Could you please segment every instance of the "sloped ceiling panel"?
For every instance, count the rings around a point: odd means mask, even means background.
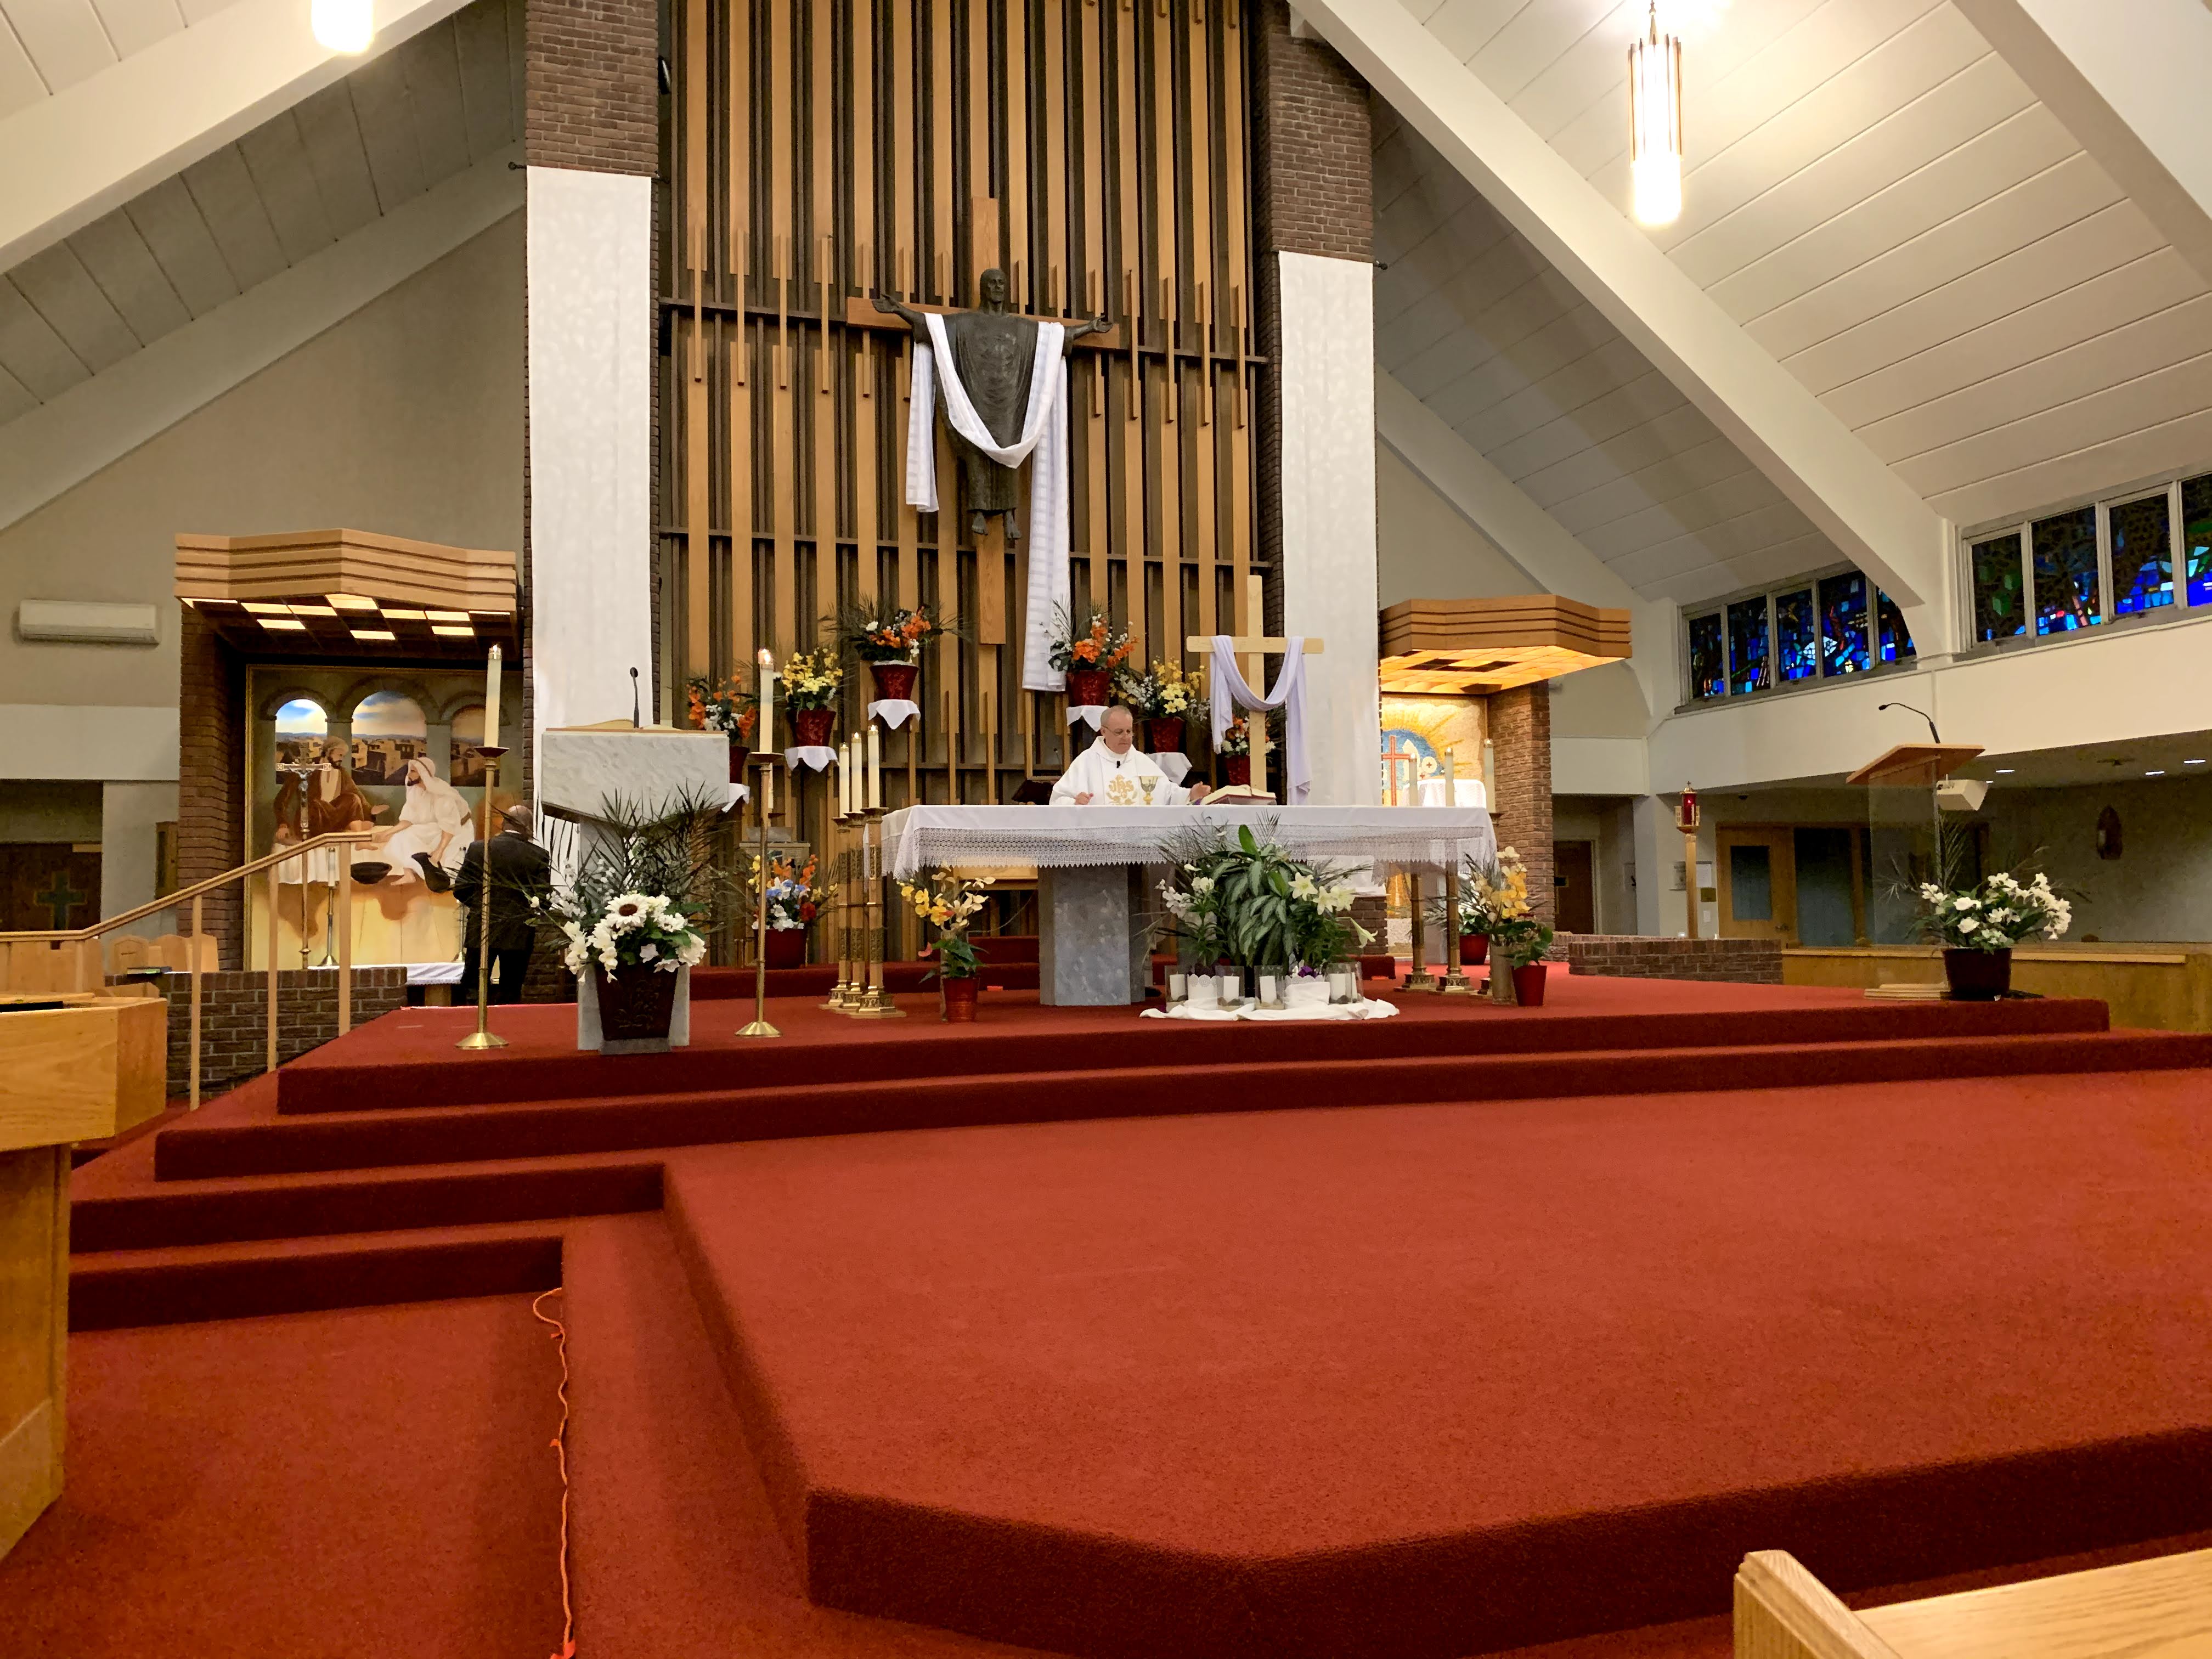
[[[51,97],[219,11],[229,0],[0,0],[0,119],[40,99]]]

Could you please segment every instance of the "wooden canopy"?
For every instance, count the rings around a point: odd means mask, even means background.
[[[509,552],[459,548],[348,529],[246,537],[178,536],[174,589],[229,641],[254,653],[477,659],[494,642],[512,648],[516,640],[515,556]]]
[[[1405,600],[1381,611],[1381,688],[1390,694],[1486,695],[1627,658],[1632,654],[1631,613],[1625,610],[1603,610],[1556,594],[1496,599]]]

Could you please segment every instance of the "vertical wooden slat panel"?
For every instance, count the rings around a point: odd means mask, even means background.
[[[838,0],[811,0],[811,161],[812,186],[809,243],[814,261],[811,302],[818,313],[814,393],[809,398],[814,460],[813,603],[807,617],[795,617],[794,641],[810,633],[816,616],[835,611],[838,591],[840,483],[837,463],[840,412],[833,340],[843,331],[832,326],[833,315],[843,310],[843,289],[838,276],[835,121],[837,108],[834,90],[834,46]]]
[[[1010,306],[1018,311],[1035,312],[1043,290],[1042,276],[1036,272],[1028,239],[1030,173],[1027,157],[1027,100],[1029,96],[1027,0],[1004,0],[1004,43],[1005,177],[1000,193],[1012,266],[1010,271]]]
[[[769,205],[774,216],[772,242],[778,301],[777,368],[771,438],[774,554],[769,574],[775,599],[774,647],[780,660],[794,648],[796,610],[795,547],[798,455],[792,331],[788,315],[794,296],[798,257],[794,244],[803,232],[795,221],[793,129],[797,116],[793,100],[795,0],[767,0],[769,12],[770,160]],[[763,747],[774,747],[774,734],[763,733]]]
[[[852,220],[857,245],[854,251],[855,280],[864,294],[878,285],[880,260],[875,178],[878,153],[875,140],[877,39],[874,0],[851,0]],[[876,456],[879,413],[877,380],[879,355],[868,331],[848,332],[854,362],[850,476],[854,508],[854,532],[858,549],[855,598],[866,605],[878,593],[880,551],[878,511],[880,481]]]
[[[1212,164],[1214,120],[1211,94],[1210,8],[1206,0],[1190,0],[1190,22],[1186,31],[1188,106],[1182,152],[1189,181],[1191,208],[1190,258],[1194,281],[1189,332],[1195,344],[1197,374],[1191,403],[1197,424],[1185,434],[1191,464],[1189,548],[1196,564],[1196,613],[1176,629],[1173,655],[1181,656],[1188,625],[1203,636],[1216,633],[1216,561],[1218,555],[1215,450],[1212,428],[1215,270]]]
[[[1223,0],[1222,15],[1221,87],[1224,200],[1227,318],[1234,334],[1233,431],[1229,443],[1228,532],[1233,613],[1228,631],[1245,635],[1262,630],[1263,618],[1246,613],[1252,549],[1251,493],[1251,434],[1248,419],[1249,403],[1245,362],[1252,322],[1248,226],[1249,167],[1246,149],[1246,59],[1239,5]]]
[[[754,646],[753,461],[751,328],[744,316],[750,260],[752,65],[751,58],[752,18],[750,0],[732,0],[728,48],[728,267],[733,277],[729,289],[739,312],[729,333],[731,412],[726,459],[731,537],[730,639],[725,641],[721,659],[735,672],[750,660]]]
[[[1000,264],[1000,208],[994,187],[991,127],[992,82],[989,69],[988,0],[967,0],[966,70],[964,86],[969,123],[964,192],[969,212],[969,269],[965,287],[957,290],[959,301],[972,305],[981,298],[975,285],[984,270]]]
[[[1063,23],[1063,0],[1043,0],[1042,36],[1039,51],[1042,77],[1045,209],[1044,268],[1036,276],[1044,299],[1041,308],[1055,316],[1079,310],[1079,303],[1071,297],[1071,264],[1066,214],[1066,45]]]
[[[924,92],[931,122],[931,177],[934,231],[929,264],[921,280],[930,297],[944,304],[951,301],[951,252],[955,236],[953,144],[953,122],[959,118],[953,75],[953,31],[951,19],[953,0],[928,0],[930,73]]]

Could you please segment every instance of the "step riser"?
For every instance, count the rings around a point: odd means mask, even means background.
[[[556,1231],[540,1237],[455,1242],[207,1263],[114,1264],[76,1267],[70,1277],[70,1324],[71,1331],[88,1331],[549,1290],[561,1283],[561,1238]]]
[[[71,1208],[71,1245],[76,1253],[150,1249],[438,1227],[556,1219],[586,1215],[656,1211],[662,1203],[662,1168],[656,1159],[631,1164],[586,1170],[531,1169],[426,1176],[417,1181],[331,1182],[305,1188],[221,1193],[170,1190],[126,1198],[78,1200]]]
[[[1020,1073],[1183,1066],[1214,1071],[1273,1062],[1505,1056],[1561,1051],[1643,1050],[2100,1033],[2108,1029],[2103,1004],[2070,1000],[1981,1005],[1874,1005],[1706,1014],[1626,1015],[1560,1019],[1486,1021],[1478,1008],[1464,1022],[1389,1022],[1350,1029],[1339,1025],[1144,1026],[1137,1041],[1071,1039],[1066,1034],[982,1033],[926,1042],[866,1042],[831,1049],[806,1044],[744,1053],[702,1048],[612,1060],[589,1054],[485,1057],[430,1068],[341,1065],[315,1055],[278,1073],[278,1112],[290,1116],[566,1099],[596,1093],[635,1096],[738,1088],[768,1091],[833,1083],[884,1084],[943,1074],[948,1043],[957,1043],[958,1071],[969,1079]]]
[[[1548,1055],[1273,1066],[1231,1073],[1169,1095],[1156,1081],[1118,1097],[1085,1077],[1062,1074],[1049,1098],[1041,1098],[1038,1079],[937,1079],[886,1091],[855,1088],[596,1105],[496,1108],[452,1119],[367,1122],[322,1117],[246,1128],[168,1133],[157,1145],[157,1178],[166,1181],[603,1152],[862,1132],[1315,1106],[1364,1106],[1532,1097],[1731,1090],[2047,1073],[2166,1069],[2212,1064],[2212,1039],[2131,1033],[1954,1043],[1844,1044],[1825,1049]]]

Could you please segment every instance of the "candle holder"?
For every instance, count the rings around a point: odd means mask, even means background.
[[[860,1001],[850,1012],[856,1018],[888,1019],[907,1017],[887,994],[884,982],[883,903],[877,887],[881,878],[882,852],[879,827],[872,847],[869,833],[870,825],[878,825],[884,814],[879,807],[862,809],[860,855],[863,881],[863,944],[866,955],[866,984]]]
[[[461,1051],[483,1051],[508,1047],[507,1041],[489,1030],[489,988],[491,969],[490,915],[493,885],[489,829],[492,799],[504,747],[486,745],[479,748],[486,767],[482,801],[479,844],[483,851],[477,910],[479,949],[477,965],[477,1029],[455,1045]],[[343,848],[341,856],[351,857],[352,848]]]
[[[1446,995],[1474,995],[1474,985],[1463,972],[1459,914],[1462,893],[1460,869],[1453,866],[1445,875],[1445,916],[1447,963],[1440,990]]]
[[[828,1012],[849,1012],[854,989],[853,969],[853,933],[850,921],[852,820],[842,797],[830,821],[836,844],[830,864],[838,892],[831,917],[831,928],[836,939],[837,961],[836,981],[822,1007]]]
[[[1425,958],[1424,901],[1422,878],[1418,872],[1407,872],[1412,924],[1410,969],[1406,988],[1410,991],[1433,991],[1439,988],[1437,979],[1427,972]]]
[[[765,1018],[767,906],[765,900],[768,864],[768,824],[769,804],[766,795],[774,760],[763,755],[761,763],[763,775],[762,789],[756,792],[757,826],[757,854],[754,880],[754,906],[756,913],[756,977],[755,1018],[735,1035],[745,1039],[781,1037],[781,1032]]]

